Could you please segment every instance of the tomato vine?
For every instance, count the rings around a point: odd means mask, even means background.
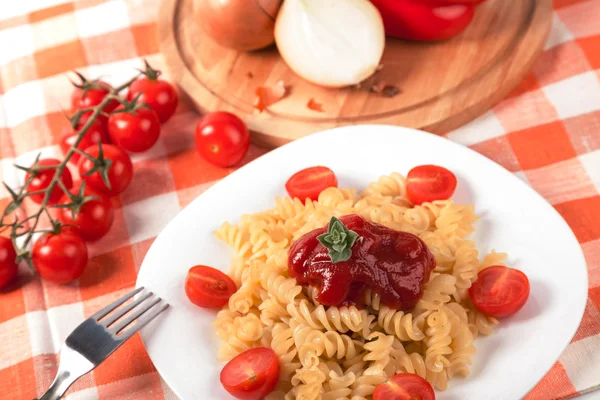
[[[108,116],[105,112],[107,105],[116,102],[127,104],[126,100],[120,98],[119,93],[127,88],[145,72],[141,71],[137,75],[123,84],[114,88],[100,81],[88,81],[81,75],[77,73],[82,81],[81,85],[74,84],[85,96],[86,91],[100,89],[108,92],[101,102],[92,107],[88,107],[77,110],[74,116],[69,118],[74,128],[83,115],[92,112],[83,125],[76,133],[76,138],[60,162],[55,165],[39,165],[41,154],[38,154],[32,166],[28,167],[18,165],[14,167],[29,173],[23,185],[17,189],[11,188],[6,182],[2,182],[12,199],[0,215],[0,233],[10,229],[9,235],[17,255],[16,262],[25,261],[32,267],[31,253],[29,247],[36,233],[58,233],[63,225],[52,214],[49,209],[52,205],[50,203],[51,194],[57,187],[69,197],[69,189],[63,183],[61,179],[69,161],[76,153],[91,160],[94,164],[100,161],[77,147],[93,124],[102,116]],[[41,170],[54,170],[54,175],[46,188],[35,191],[29,191],[28,188]],[[27,197],[43,195],[43,199],[34,213],[19,219],[18,210],[22,209],[23,203]],[[48,219],[51,229],[37,229],[43,216]],[[103,171],[102,176],[107,176],[107,171]],[[106,163],[106,169],[110,168],[110,163]]]

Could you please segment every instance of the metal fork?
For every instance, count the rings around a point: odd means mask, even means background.
[[[144,289],[140,287],[125,295],[106,307],[97,312],[78,326],[67,338],[61,350],[59,368],[56,376],[49,389],[39,400],[55,400],[60,399],[75,381],[92,370],[100,364],[126,341],[166,309],[169,305],[157,297],[146,302],[154,293],[148,292],[141,295],[134,301],[117,310],[115,310]],[[135,325],[126,330],[134,321],[138,321]],[[133,310],[133,312],[125,318],[121,318]],[[144,316],[149,310],[153,310]]]

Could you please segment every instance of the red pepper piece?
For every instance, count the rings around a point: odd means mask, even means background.
[[[458,0],[436,0],[437,4],[429,4],[430,0],[370,0],[381,12],[387,35],[400,38],[414,40],[444,40],[463,32],[473,19],[475,9],[474,0],[461,0],[461,4],[447,4],[447,2],[453,2]]]

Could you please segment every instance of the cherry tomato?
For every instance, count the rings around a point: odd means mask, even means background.
[[[111,139],[115,144],[124,149],[131,152],[142,152],[150,149],[157,141],[161,130],[159,119],[154,111],[145,107],[141,107],[131,112],[120,112],[111,114],[108,120],[108,131]]]
[[[0,237],[0,288],[4,287],[14,279],[17,275],[18,267],[16,260],[17,255],[11,240],[5,237]]]
[[[114,210],[111,203],[108,198],[101,194],[96,192],[86,186],[84,189],[84,198],[93,196],[96,199],[88,199],[80,205],[74,216],[71,208],[58,208],[58,219],[65,224],[74,225],[74,229],[84,240],[89,241],[97,240],[104,236],[111,228],[114,218]],[[71,189],[71,193],[78,196],[80,189],[80,185]],[[67,205],[72,203],[71,199],[65,197],[60,204]],[[77,201],[81,201],[79,197]]]
[[[78,149],[83,150],[101,141],[103,143],[111,143],[106,128],[100,120],[96,120],[92,124],[79,143],[77,147]],[[61,149],[65,155],[75,142],[79,134],[79,130],[86,124],[80,120],[77,127],[78,131],[69,130],[65,131],[60,140],[60,145]],[[69,162],[77,163],[81,155],[75,152],[69,160]]]
[[[71,104],[74,109],[81,109],[93,107],[101,103],[109,92],[110,85],[102,81],[95,81],[96,83],[104,85],[105,87],[90,88],[85,91],[80,88],[75,87],[71,96]],[[115,100],[111,100],[103,109],[104,112],[109,113],[115,109],[119,104],[119,102]]]
[[[195,141],[197,150],[200,155],[212,164],[222,167],[230,167],[240,162],[244,157],[248,151],[250,143],[250,136],[247,128],[243,121],[236,116],[230,113],[221,111],[217,111],[206,115],[198,122],[195,132]]]
[[[373,394],[373,400],[412,400],[416,399],[423,400],[435,400],[435,393],[430,383],[416,374],[406,373],[401,373],[393,376],[386,382],[377,386],[375,391]]]
[[[97,171],[88,176],[84,175],[94,167],[94,163],[86,157],[82,157],[78,164],[79,173],[84,181],[86,182],[86,186],[110,197],[117,195],[124,191],[130,183],[133,175],[133,166],[130,158],[126,152],[114,145],[103,145],[102,149],[105,160],[111,160],[111,164],[108,169],[108,179],[110,183],[110,188],[106,186],[99,172]],[[97,158],[100,152],[99,145],[95,145],[83,150],[93,157]]]
[[[530,285],[527,276],[521,271],[503,266],[491,266],[479,272],[477,279],[472,285],[469,291],[469,295],[474,304],[479,310],[488,315],[493,317],[500,318],[511,316],[521,309],[528,299],[530,292]]]
[[[338,183],[337,178],[332,170],[326,167],[320,166],[307,168],[296,173],[288,180],[285,186],[288,193],[292,198],[298,198],[304,202],[307,198],[316,201],[320,193],[324,190],[330,187],[337,187]]]
[[[444,200],[448,199],[453,195],[457,185],[457,180],[454,174],[447,169],[439,166],[431,165],[424,165],[416,167],[409,171],[407,178],[407,195],[410,201],[417,205],[427,202],[431,202],[437,200]]]
[[[378,8],[382,15],[386,33],[391,36],[414,40],[445,40],[460,33],[469,25],[473,18],[475,6],[471,4],[458,4],[442,5],[438,2],[434,4],[425,4],[412,0],[370,0]]]
[[[188,298],[192,303],[200,307],[207,308],[220,308],[227,303],[231,295],[235,293],[237,289],[235,284],[231,278],[222,272],[210,267],[198,265],[189,269],[185,284],[185,291]]]
[[[106,138],[106,140],[109,140],[107,125],[108,117],[104,115],[101,114],[97,116],[96,120],[99,121],[103,129],[103,138]],[[80,128],[84,126],[93,113],[94,112],[90,111],[85,113],[80,117],[80,118],[78,122],[78,128]]]
[[[172,84],[162,79],[151,79],[147,77],[143,77],[131,83],[127,97],[130,102],[137,96],[141,94],[138,100],[139,103],[146,103],[155,111],[161,123],[166,122],[175,112],[178,102],[178,95]]]
[[[245,351],[237,356],[227,363],[221,372],[220,377],[221,384],[231,395],[241,400],[257,400],[261,399],[271,392],[272,392],[278,380],[279,372],[279,364],[277,356],[273,350],[269,348],[260,347]]]
[[[34,177],[27,187],[27,192],[36,192],[48,188],[48,187],[56,174],[56,169],[39,169],[34,175]],[[56,185],[51,192],[49,198],[48,205],[54,205],[59,201],[64,194],[59,185]],[[68,168],[64,168],[61,174],[60,178],[67,189],[71,188],[73,184],[72,176]],[[47,166],[60,165],[61,161],[51,158],[38,160],[38,166],[42,167]],[[39,204],[43,202],[45,194],[44,193],[41,193],[30,196],[31,200]],[[27,172],[25,180],[26,182],[32,175]]]
[[[71,230],[63,229],[58,234],[45,234],[36,241],[33,247],[32,256],[33,264],[42,278],[60,284],[66,284],[76,279],[81,276],[88,262],[88,254],[86,245],[83,239]]]

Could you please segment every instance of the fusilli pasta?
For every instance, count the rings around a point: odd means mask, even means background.
[[[277,197],[273,209],[243,216],[237,225],[225,222],[214,234],[233,249],[233,257],[229,273],[239,289],[230,299],[228,305],[218,313],[214,324],[217,336],[222,340],[218,359],[227,360],[248,349],[260,346],[271,347],[280,361],[280,382],[266,400],[294,399],[317,400],[369,400],[378,385],[397,373],[414,373],[426,379],[439,390],[445,390],[451,377],[468,375],[475,348],[472,341],[479,335],[489,335],[498,322],[475,308],[466,294],[479,271],[492,265],[502,265],[506,259],[505,253],[490,252],[480,262],[475,243],[467,238],[477,218],[472,205],[458,205],[449,200],[413,205],[406,195],[406,179],[397,172],[380,178],[359,194],[353,189],[329,188],[320,193],[317,201]],[[418,235],[428,246],[435,258],[436,266],[424,287],[423,294],[414,309],[406,312],[392,309],[382,303],[375,289],[366,290],[360,306],[329,307],[317,302],[318,288],[300,286],[288,273],[288,252],[292,242],[309,232],[326,225],[332,216],[339,217],[351,214],[359,214],[369,221]]]

